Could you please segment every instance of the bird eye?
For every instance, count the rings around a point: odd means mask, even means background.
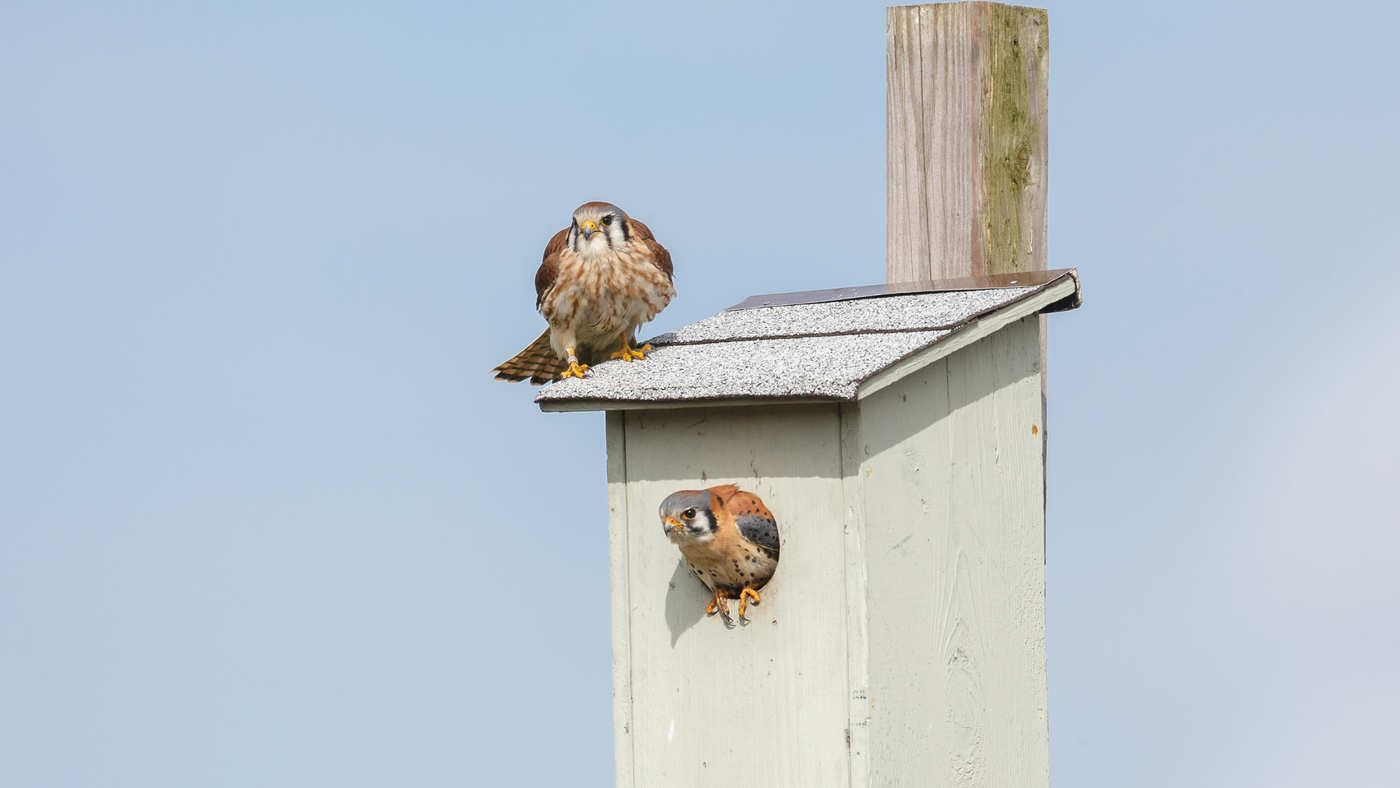
[[[606,226],[611,224],[613,220],[613,215],[608,215],[602,218],[601,223]]]
[[[693,519],[697,510],[693,509],[689,509],[682,513],[682,517],[685,519]]]

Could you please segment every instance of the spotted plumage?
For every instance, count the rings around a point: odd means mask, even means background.
[[[574,212],[570,226],[558,232],[549,242],[535,278],[537,305],[550,327],[521,353],[493,369],[496,379],[511,381],[529,380],[535,385],[571,376],[584,376],[589,366],[612,357],[629,361],[642,358],[649,347],[636,348],[636,329],[653,319],[674,297],[673,269],[669,252],[656,241],[649,228],[610,203],[588,202]]]
[[[667,497],[660,506],[660,515],[665,533],[680,550],[688,569],[709,588],[713,594],[707,613],[719,612],[726,622],[730,622],[728,600],[733,597],[739,598],[739,616],[745,616],[748,601],[761,602],[757,591],[769,582],[777,566],[781,545],[776,519],[759,498],[731,484],[700,490],[679,491]]]

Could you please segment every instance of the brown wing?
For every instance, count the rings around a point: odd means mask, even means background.
[[[668,276],[668,281],[673,281],[674,276],[671,257],[668,251],[657,242],[649,228],[643,223],[629,217],[632,235],[643,243],[650,250],[655,265]]]
[[[537,310],[541,308],[545,294],[554,283],[558,275],[559,255],[566,247],[568,233],[570,228],[565,228],[554,235],[548,244],[544,252],[543,261],[535,276],[535,283],[537,294]]]

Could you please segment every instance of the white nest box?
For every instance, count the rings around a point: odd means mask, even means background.
[[[545,411],[606,410],[617,786],[795,787],[1049,785],[1044,583],[1045,489],[1040,314],[1079,306],[1078,278],[1074,271],[1050,271],[938,283],[919,292],[892,292],[889,286],[756,297],[728,311],[658,338],[645,362],[604,362],[587,378],[554,383],[536,397]],[[710,594],[686,569],[661,527],[657,506],[671,492],[729,483],[758,494],[778,518],[782,547],[777,571],[746,620],[731,628],[704,613]]]

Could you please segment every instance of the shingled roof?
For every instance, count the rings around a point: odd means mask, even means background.
[[[1082,301],[1077,272],[1071,269],[946,281],[755,296],[719,314],[650,340],[653,350],[640,362],[611,361],[592,366],[586,379],[571,378],[548,385],[534,398],[545,411],[599,410],[714,403],[794,401],[854,401],[915,370],[1030,314],[1077,308]]]

